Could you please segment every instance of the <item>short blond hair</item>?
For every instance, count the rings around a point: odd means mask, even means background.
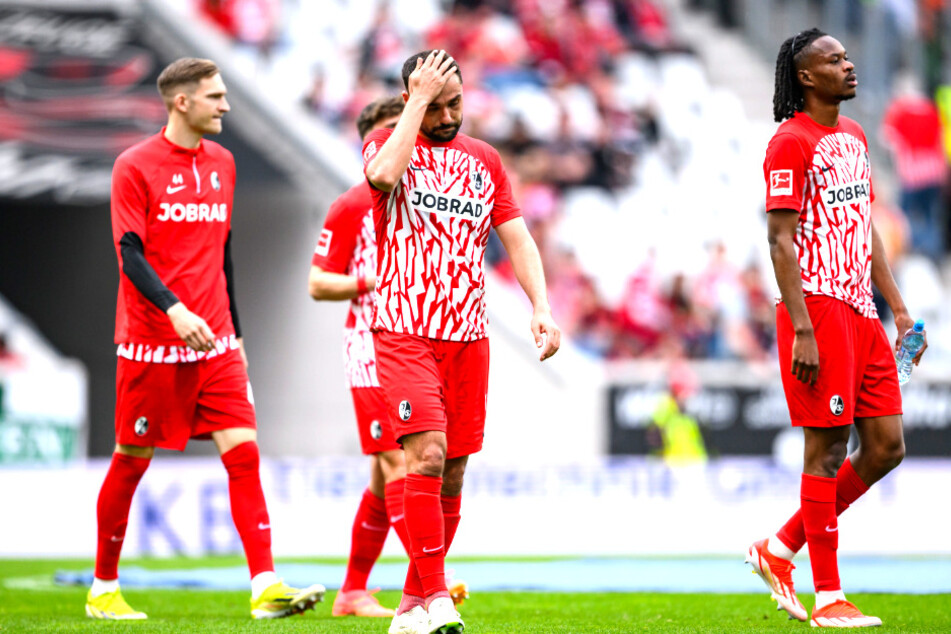
[[[170,64],[162,71],[157,80],[157,88],[166,104],[167,108],[171,108],[175,94],[183,87],[194,88],[203,79],[212,77],[220,72],[216,64],[212,60],[197,58],[180,58]]]

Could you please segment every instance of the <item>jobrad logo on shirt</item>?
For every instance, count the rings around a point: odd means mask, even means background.
[[[826,188],[822,194],[823,202],[829,207],[840,207],[849,204],[855,204],[868,201],[870,197],[871,188],[868,180],[860,180]]]
[[[410,204],[420,211],[425,212],[431,212],[446,216],[467,219],[477,219],[481,217],[484,211],[484,206],[481,201],[466,197],[418,189],[412,189],[410,193]]]
[[[191,203],[186,204],[178,203],[160,203],[162,213],[155,217],[158,221],[187,222],[227,222],[228,212],[226,203],[208,205],[204,203],[199,204]]]

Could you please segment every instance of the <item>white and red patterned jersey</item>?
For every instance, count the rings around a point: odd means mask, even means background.
[[[378,243],[378,271],[373,329],[452,341],[472,341],[486,337],[487,320],[484,299],[484,255],[490,228],[522,215],[513,198],[510,184],[497,151],[484,142],[459,134],[451,142],[439,143],[418,136],[410,164],[397,186],[389,193],[372,188],[376,235]],[[391,129],[380,129],[368,135],[364,147],[364,166],[368,165],[392,133]]]
[[[780,126],[768,145],[764,167],[767,191],[766,211],[786,209],[800,212],[799,224],[795,238],[804,295],[827,295],[845,302],[865,317],[878,317],[871,291],[871,264],[872,244],[871,203],[874,199],[867,142],[863,130],[856,122],[840,115],[838,126],[831,128],[816,123],[807,114],[800,112]]]
[[[329,272],[364,278],[376,274],[376,239],[374,231],[370,185],[364,181],[341,195],[329,208],[312,259],[313,265]],[[376,369],[376,360],[370,327],[374,305],[374,293],[369,292],[358,295],[351,300],[344,332],[344,360],[347,383],[350,388],[379,387]]]

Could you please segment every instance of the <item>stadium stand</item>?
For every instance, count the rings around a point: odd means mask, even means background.
[[[739,74],[760,77],[723,87],[725,59],[750,57],[751,50],[741,37],[701,23],[686,3],[651,1],[518,2],[420,2],[409,13],[401,2],[378,3],[372,12],[345,3],[328,12],[293,2],[247,3],[267,7],[268,33],[247,34],[235,1],[228,16],[215,18],[235,38],[248,72],[266,81],[286,98],[303,100],[316,116],[356,143],[351,124],[363,102],[399,90],[398,65],[410,51],[431,47],[448,49],[464,64],[468,131],[497,145],[516,180],[516,190],[546,262],[553,307],[576,346],[598,359],[665,358],[671,354],[696,359],[767,359],[774,344],[769,304],[776,293],[763,243],[765,233],[760,170],[764,145],[772,131],[761,96],[771,89],[771,59],[740,63]],[[885,200],[879,204],[883,226],[898,255],[905,249],[904,226]],[[497,247],[493,252],[499,275],[511,277]],[[934,329],[945,328],[946,316],[930,312]],[[222,3],[197,3],[206,14]],[[720,83],[712,85],[707,68],[712,68]]]

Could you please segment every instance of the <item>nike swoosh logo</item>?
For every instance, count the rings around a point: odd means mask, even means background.
[[[833,168],[835,166],[833,165],[828,165],[830,166],[825,166],[820,169],[822,170],[820,171],[825,172]]]
[[[176,193],[184,189],[185,189],[186,185],[182,185],[177,187],[172,187],[171,185],[168,185],[166,191],[169,195]]]
[[[430,549],[425,547],[421,548],[424,553],[433,553],[438,551],[442,549],[442,546]]]
[[[410,165],[409,168],[415,171],[424,171],[425,168],[412,165]]]
[[[265,524],[262,522],[258,524],[258,529],[261,530],[267,530],[271,528],[269,524]]]
[[[112,536],[109,540],[114,543],[122,542],[124,539],[124,537],[120,537]]]
[[[396,523],[402,520],[403,520],[404,516],[405,515],[401,514],[392,518],[391,519],[391,524]]]
[[[381,532],[385,532],[389,530],[389,526],[383,527],[375,526],[371,525],[366,522],[362,522],[362,527],[368,530],[376,531]]]
[[[833,528],[831,528],[828,526],[826,526],[825,529],[826,532],[835,532],[839,529],[837,527]]]

